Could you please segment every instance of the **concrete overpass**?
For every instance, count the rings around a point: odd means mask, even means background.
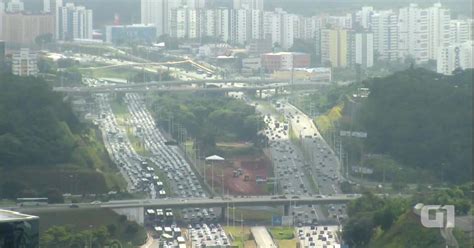
[[[152,84],[130,84],[96,87],[57,87],[53,88],[53,91],[71,94],[94,93],[116,93],[125,92],[130,93],[135,92],[135,93],[158,92],[231,92],[254,91],[258,91],[274,89],[277,90],[291,87],[298,88],[303,88],[325,86],[329,86],[330,83],[303,82],[299,83],[276,83],[265,85],[253,85],[221,87],[203,87],[204,85],[200,87],[196,87],[192,85],[181,87]],[[208,82],[208,84],[218,84],[215,82]]]
[[[122,200],[112,201],[99,204],[81,203],[76,204],[72,209],[70,204],[54,204],[39,206],[20,207],[16,206],[8,208],[17,211],[33,214],[43,212],[65,211],[81,209],[95,209],[106,208],[111,209],[119,214],[126,215],[128,219],[143,224],[144,220],[145,209],[150,208],[170,208],[174,209],[193,208],[222,208],[222,213],[225,213],[227,207],[240,207],[263,206],[284,206],[284,215],[289,215],[289,210],[291,205],[305,205],[312,204],[316,205],[337,204],[347,203],[360,197],[360,195],[336,195],[327,197],[319,196],[265,196],[222,198],[192,198],[178,199],[176,198],[162,199]]]

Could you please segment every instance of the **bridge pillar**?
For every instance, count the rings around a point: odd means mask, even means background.
[[[225,207],[221,207],[221,213],[220,218],[221,216],[221,221],[224,221],[226,217],[225,212],[226,214],[227,208],[228,207],[223,206]]]
[[[263,91],[261,88],[259,91],[259,98],[262,99]]]
[[[284,206],[284,210],[283,213],[284,211],[283,215],[285,216],[289,216],[290,210],[290,205],[289,204],[285,204]]]

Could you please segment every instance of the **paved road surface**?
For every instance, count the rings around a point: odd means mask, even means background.
[[[258,248],[268,248],[277,247],[275,243],[273,241],[270,235],[267,230],[264,226],[259,226],[255,227],[251,227],[251,232],[256,242]]]

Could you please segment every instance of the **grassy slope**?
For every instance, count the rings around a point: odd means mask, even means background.
[[[250,228],[248,227],[243,227],[243,229],[237,226],[236,227],[228,226],[227,226],[223,228],[225,229],[225,230],[233,239],[232,245],[240,248],[243,247],[244,247],[244,242],[249,240],[251,235],[250,234]]]

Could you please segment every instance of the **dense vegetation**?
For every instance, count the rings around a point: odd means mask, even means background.
[[[21,78],[10,75],[1,75],[0,81],[0,166],[9,166],[31,164],[43,165],[54,163],[64,163],[70,161],[75,147],[77,146],[74,134],[80,132],[80,126],[78,121],[73,114],[69,106],[63,102],[60,96],[52,92],[44,81],[33,78]]]
[[[453,76],[444,76],[421,69],[411,69],[383,78],[376,78],[365,83],[370,89],[370,95],[363,104],[356,118],[358,122],[368,133],[365,150],[369,152],[390,155],[402,163],[414,168],[426,169],[435,172],[440,179],[455,182],[466,182],[472,179],[472,71],[459,72]]]
[[[154,103],[154,108],[158,122],[165,130],[169,130],[170,122],[185,128],[189,137],[195,138],[202,151],[207,152],[212,152],[215,148],[216,142],[256,141],[257,133],[259,129],[263,127],[263,123],[261,119],[255,112],[255,108],[246,104],[243,101],[219,95],[207,96],[192,94],[185,94],[181,95],[161,95]],[[174,128],[172,131],[174,137],[179,138],[179,128]]]
[[[108,157],[97,133],[81,124],[75,116],[68,104],[63,101],[63,96],[51,91],[50,86],[44,81],[38,78],[26,77],[19,77],[4,73],[0,78],[0,175],[2,179],[0,183],[0,198],[14,198],[24,196],[32,197],[39,196],[49,196],[56,201],[62,201],[58,195],[65,193],[104,193],[120,181],[111,170]],[[89,183],[84,184],[78,181]]]
[[[431,229],[422,227],[418,216],[413,213],[412,206],[419,202],[427,204],[436,204],[440,205],[455,204],[456,216],[462,216],[469,213],[470,207],[471,189],[472,185],[468,184],[462,186],[435,192],[425,192],[423,196],[416,195],[412,198],[381,198],[370,193],[366,193],[360,198],[350,203],[348,207],[348,212],[349,218],[343,229],[343,239],[350,245],[354,247],[443,247],[444,242],[439,232],[439,229]],[[469,247],[468,243],[470,242],[467,236],[463,234],[461,230],[455,229],[455,236],[461,247]]]
[[[61,217],[66,217],[68,221],[61,221],[68,224],[52,225],[45,230],[41,230],[40,243],[42,247],[60,248],[67,247],[90,247],[90,243],[94,247],[120,247],[119,244],[123,247],[135,247],[144,243],[146,239],[146,233],[145,229],[134,222],[128,221],[125,216],[119,216],[110,210],[79,210],[72,213],[60,213],[58,217],[44,216],[41,217],[42,222],[50,222],[52,218],[57,219]],[[81,217],[84,221],[76,218]]]
[[[350,162],[372,169],[374,173],[364,176],[368,179],[377,181],[409,183],[462,183],[471,180],[472,161],[472,70],[458,71],[454,76],[444,76],[422,69],[411,68],[382,78],[376,78],[340,87],[334,86],[322,92],[308,95],[301,99],[297,99],[296,104],[307,113],[320,113],[314,121],[326,139],[332,146],[334,136],[343,143],[344,150],[349,154]],[[340,130],[364,131],[368,133],[368,139],[337,137]],[[359,88],[367,88],[371,91],[367,98],[353,97],[362,92]]]

